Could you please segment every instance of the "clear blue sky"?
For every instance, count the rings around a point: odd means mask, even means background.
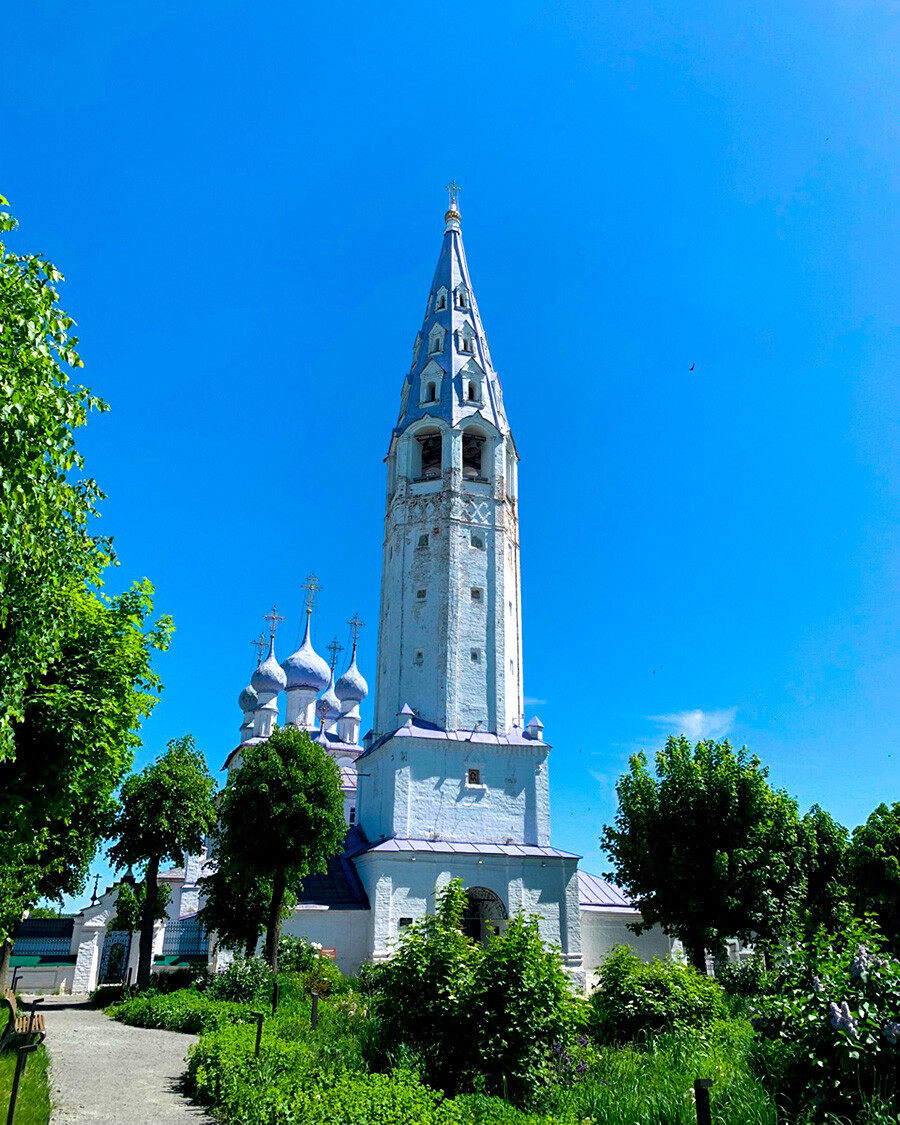
[[[760,754],[777,785],[855,826],[880,801],[900,798],[898,368],[899,5],[891,0],[760,0],[752,5],[672,0],[361,5],[270,2],[17,2],[4,17],[0,183],[22,225],[14,245],[48,253],[66,275],[62,302],[79,323],[86,382],[113,406],[78,436],[91,472],[108,494],[101,529],[114,535],[121,564],[111,589],[148,575],[178,628],[171,651],[158,661],[166,694],[145,729],[141,764],[189,730],[217,769],[238,737],[237,695],[253,668],[250,642],[274,600],[287,618],[278,640],[283,657],[298,638],[303,578],[314,569],[324,586],[314,628],[320,652],[356,609],[366,622],[360,663],[374,680],[386,447],[441,239],[446,181],[458,179],[468,261],[520,454],[526,688],[552,742],[553,842],[584,854],[588,869],[604,870],[596,836],[615,811],[614,783],[635,747],[658,748],[669,731],[730,736]]]

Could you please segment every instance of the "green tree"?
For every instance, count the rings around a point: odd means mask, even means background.
[[[840,925],[848,898],[846,883],[846,856],[849,832],[819,806],[815,804],[801,820],[801,840],[805,855],[804,868],[806,883],[799,921],[806,935],[811,937],[821,925],[829,932],[834,934]]]
[[[606,876],[618,882],[634,901],[643,918],[634,928],[638,933],[657,923],[683,942],[695,967],[704,969],[706,949],[720,955],[729,936],[767,941],[780,933],[793,917],[806,885],[797,803],[782,790],[772,790],[767,781],[768,770],[745,747],[736,752],[728,742],[700,741],[694,748],[684,736],[670,738],[656,759],[656,777],[650,772],[644,753],[632,756],[629,770],[616,784],[619,805],[614,826],[605,826],[601,838],[615,869]]]
[[[157,914],[159,869],[164,861],[183,862],[186,854],[198,852],[215,822],[215,783],[190,735],[169,742],[167,749],[154,763],[125,780],[121,794],[122,808],[112,829],[116,842],[109,850],[110,859],[119,867],[143,867],[146,890],[140,928],[138,986],[145,989],[150,979],[154,922]]]
[[[56,287],[63,275],[47,260],[38,256],[14,254],[0,241],[0,561],[0,760],[15,755],[13,724],[24,717],[27,693],[61,651],[74,629],[77,604],[71,592],[96,583],[112,556],[109,540],[88,535],[87,525],[102,495],[93,479],[72,479],[84,464],[74,444],[73,431],[85,423],[90,410],[106,411],[107,405],[81,385],[71,384],[67,369],[83,367],[70,332],[75,322],[58,307]],[[0,211],[0,234],[14,230],[17,222],[5,211]],[[0,195],[0,207],[8,202]]]
[[[147,885],[145,881],[133,882],[126,877],[120,884],[116,901],[116,911],[108,926],[109,931],[124,930],[132,932],[140,929],[146,906],[146,895]],[[167,909],[172,897],[171,888],[166,884],[157,884],[156,905],[154,915],[154,922],[163,922],[167,916]]]
[[[864,823],[853,830],[846,856],[846,876],[850,899],[860,915],[866,912],[874,913],[882,931],[896,953],[900,954],[900,802],[889,805],[882,803],[870,815]]]
[[[230,867],[227,855],[219,855],[218,861],[220,865],[212,874],[200,880],[205,904],[199,914],[208,932],[215,934],[217,945],[230,950],[239,950],[249,958],[255,953],[259,939],[265,928],[272,896],[271,881]]]
[[[100,840],[109,833],[117,805],[114,793],[131,764],[141,721],[149,715],[160,692],[160,680],[150,665],[153,653],[166,647],[172,626],[166,617],[150,625],[152,587],[146,581],[112,599],[82,588],[70,591],[72,631],[64,637],[58,654],[25,693],[22,718],[12,725],[16,755],[0,762],[0,943],[7,947],[22,912],[43,897],[51,899],[80,892]]]
[[[341,850],[346,833],[339,770],[333,759],[303,731],[287,728],[275,730],[265,742],[243,748],[241,765],[232,774],[222,794],[218,822],[213,843],[215,861],[224,873],[241,873],[236,888],[238,894],[246,893],[247,880],[257,880],[270,891],[265,924],[266,932],[265,959],[277,971],[278,949],[282,919],[295,902],[294,890],[308,874],[326,871],[327,860]],[[221,889],[227,895],[226,883]]]

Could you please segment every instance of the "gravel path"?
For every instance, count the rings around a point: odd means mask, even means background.
[[[94,1010],[85,998],[74,996],[48,996],[40,1007],[45,1015],[51,1073],[52,1125],[169,1125],[210,1122],[211,1118],[179,1091],[187,1050],[197,1037],[165,1031],[138,1029],[112,1021],[100,1011]]]

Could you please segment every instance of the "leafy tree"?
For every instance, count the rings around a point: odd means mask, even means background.
[[[196,751],[193,738],[187,736],[169,742],[167,749],[156,761],[125,781],[121,791],[122,809],[114,825],[115,844],[109,850],[110,859],[119,867],[143,866],[146,891],[140,929],[138,986],[145,989],[150,979],[153,931],[158,901],[158,874],[163,861],[183,862],[186,854],[198,852],[215,822],[214,781],[208,772],[202,754]]]
[[[117,805],[113,795],[131,763],[141,721],[151,713],[161,685],[151,665],[152,652],[166,648],[172,625],[166,617],[149,625],[152,589],[146,581],[111,599],[84,589],[70,591],[72,631],[63,639],[59,653],[25,693],[23,715],[12,727],[17,756],[0,761],[0,941],[7,947],[22,912],[43,897],[54,899],[80,891],[100,840],[109,833]]]
[[[217,945],[232,950],[241,950],[248,958],[254,955],[260,937],[264,931],[272,896],[271,881],[231,867],[226,855],[220,854],[217,860],[219,865],[213,873],[199,880],[203,889],[204,905],[199,914],[208,932],[215,934]]]
[[[836,931],[845,912],[847,897],[845,862],[849,832],[817,804],[801,820],[801,840],[805,855],[804,864],[806,886],[799,920],[806,934],[811,937],[821,925],[831,934]]]
[[[112,555],[109,540],[88,535],[87,525],[102,495],[92,479],[73,480],[71,474],[84,466],[74,445],[73,430],[84,424],[90,411],[108,408],[83,386],[70,384],[67,368],[83,367],[75,348],[78,339],[69,335],[75,321],[58,307],[56,285],[63,275],[44,257],[14,254],[0,241],[0,545],[0,760],[15,755],[13,724],[24,717],[27,694],[73,634],[78,606],[71,592],[96,583]],[[0,211],[0,233],[13,231],[17,224],[7,211]],[[0,207],[8,202],[0,195]]]
[[[900,801],[890,806],[882,803],[870,815],[864,824],[854,829],[846,854],[847,883],[851,900],[859,913],[870,912],[875,915],[884,934],[896,952],[900,954]]]
[[[140,929],[146,906],[146,881],[135,882],[126,878],[120,883],[116,903],[116,911],[108,926],[109,931],[122,930],[133,932]],[[172,897],[171,888],[166,884],[158,884],[154,917],[154,922],[163,922],[167,916],[167,909]]]
[[[800,825],[796,802],[781,790],[773,791],[767,781],[768,770],[745,747],[736,752],[728,742],[699,741],[694,748],[684,736],[670,738],[656,759],[656,776],[650,773],[644,753],[632,757],[629,771],[616,782],[619,805],[614,826],[605,826],[601,839],[615,866],[610,875],[633,898],[643,918],[634,928],[638,933],[656,924],[683,942],[695,967],[704,970],[706,948],[721,954],[728,936],[767,941],[780,933],[792,918],[805,887]]]
[[[216,863],[225,875],[217,888],[220,909],[229,878],[239,875],[235,883],[236,894],[248,901],[248,881],[257,880],[267,893],[265,958],[276,972],[282,918],[295,902],[293,890],[309,874],[326,871],[327,860],[341,850],[346,833],[339,770],[332,758],[304,732],[287,728],[275,730],[265,742],[243,748],[241,765],[232,774],[222,796],[213,846]],[[237,935],[234,927],[230,927],[231,938]]]

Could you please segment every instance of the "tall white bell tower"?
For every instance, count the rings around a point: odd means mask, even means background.
[[[404,707],[439,729],[505,733],[514,725],[523,726],[522,656],[516,449],[505,414],[499,378],[493,368],[466,262],[461,233],[456,184],[452,184],[443,242],[409,372],[403,384],[399,417],[389,447],[374,729],[376,737],[396,730],[407,716],[397,718]]]

